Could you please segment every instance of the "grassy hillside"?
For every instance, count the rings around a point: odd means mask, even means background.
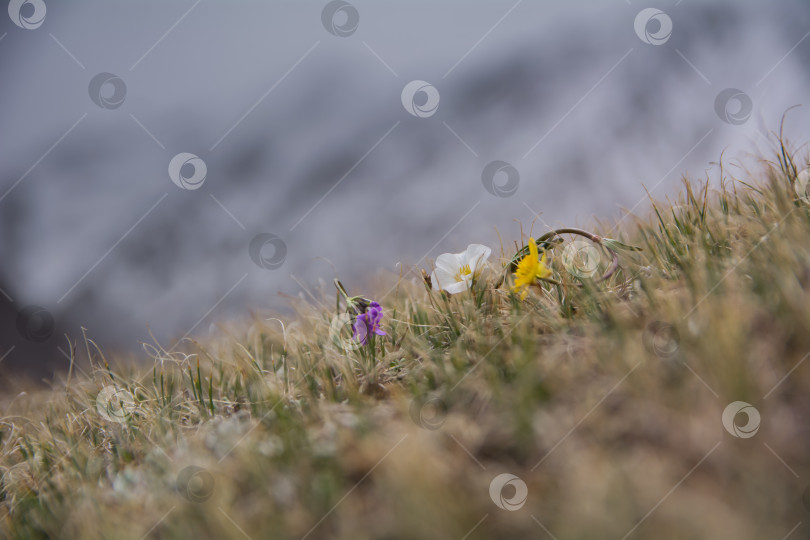
[[[509,239],[467,290],[454,294],[434,290],[416,273],[366,291],[346,291],[381,303],[383,336],[369,333],[365,346],[351,333],[355,314],[373,315],[365,301],[325,291],[310,305],[299,305],[296,320],[257,320],[171,352],[155,345],[148,370],[108,359],[88,340],[78,340],[71,371],[49,391],[21,395],[4,405],[0,434],[0,530],[14,538],[340,538],[344,539],[639,538],[777,539],[810,537],[810,362],[803,362],[810,349],[810,211],[801,186],[806,159],[792,158],[787,145],[778,141],[776,157],[754,172],[715,166],[711,189],[705,182],[686,182],[677,200],[652,202],[648,219],[628,218],[585,234],[549,233],[536,239],[550,272],[523,290],[514,290],[513,262],[522,261],[528,237]]]

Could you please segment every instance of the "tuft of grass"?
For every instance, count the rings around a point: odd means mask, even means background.
[[[451,296],[430,291],[419,277],[387,280],[393,292],[383,297],[385,337],[358,348],[338,310],[302,304],[294,321],[259,320],[223,328],[222,335],[188,343],[181,353],[149,345],[150,366],[108,361],[87,337],[74,348],[70,373],[51,390],[23,393],[6,403],[0,425],[0,529],[9,538],[323,538],[370,539],[551,537],[562,538],[777,538],[808,533],[810,458],[810,361],[810,206],[794,190],[804,160],[778,135],[776,161],[762,161],[762,172],[730,175],[720,160],[718,188],[687,180],[675,201],[652,201],[650,218],[629,216],[616,226],[577,237],[598,254],[599,266],[583,269],[568,232],[547,235],[537,242],[549,250],[553,275],[523,301],[509,290],[512,253],[508,253],[466,293]],[[723,413],[735,401],[750,405],[724,426]],[[756,412],[761,420],[753,437],[738,436]]]

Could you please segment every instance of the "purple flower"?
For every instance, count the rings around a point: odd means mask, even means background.
[[[376,302],[371,302],[366,310],[358,315],[355,320],[353,327],[353,338],[358,341],[363,345],[367,345],[369,333],[373,333],[377,335],[388,335],[380,328],[380,322],[383,316],[383,311],[381,306]]]

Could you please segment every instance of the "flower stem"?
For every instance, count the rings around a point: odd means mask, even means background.
[[[553,242],[559,242],[556,237],[563,234],[572,234],[582,236],[594,243],[603,247],[611,254],[612,260],[608,269],[595,283],[599,283],[608,279],[618,270],[619,264],[618,253],[603,243],[600,236],[578,228],[562,228],[548,232],[535,240],[537,247],[546,250]],[[516,268],[517,262],[528,254],[529,250],[527,245],[518,251],[509,262],[506,268],[509,272],[514,272]]]
[[[348,300],[349,298],[348,294],[339,279],[335,278],[334,283],[339,293],[343,295],[344,299]]]

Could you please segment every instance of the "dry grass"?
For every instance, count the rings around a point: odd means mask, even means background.
[[[641,253],[619,249],[621,269],[603,283],[574,277],[562,264],[563,244],[551,249],[554,278],[521,302],[495,274],[477,282],[472,292],[449,297],[427,291],[420,280],[402,280],[397,290],[383,300],[387,337],[368,347],[346,351],[329,331],[334,310],[304,305],[293,322],[255,320],[176,353],[154,348],[154,368],[141,375],[130,365],[108,366],[101,353],[82,341],[72,373],[50,391],[20,396],[6,406],[0,429],[0,530],[14,538],[500,538],[711,538],[758,539],[808,536],[810,518],[801,500],[810,478],[810,362],[802,363],[810,347],[810,209],[792,189],[800,168],[780,140],[775,162],[763,162],[763,172],[731,174],[720,169],[720,190],[687,182],[677,202],[655,202],[650,220],[625,219],[622,241],[642,247]],[[751,438],[733,438],[720,421],[725,407],[736,400],[752,404],[762,416],[759,431]],[[524,506],[514,512],[497,507],[490,496],[490,482],[502,472],[517,475],[529,489]],[[116,393],[102,415],[97,407],[111,391]],[[510,499],[515,489],[506,485],[501,494]],[[611,259],[603,249],[603,271]]]

